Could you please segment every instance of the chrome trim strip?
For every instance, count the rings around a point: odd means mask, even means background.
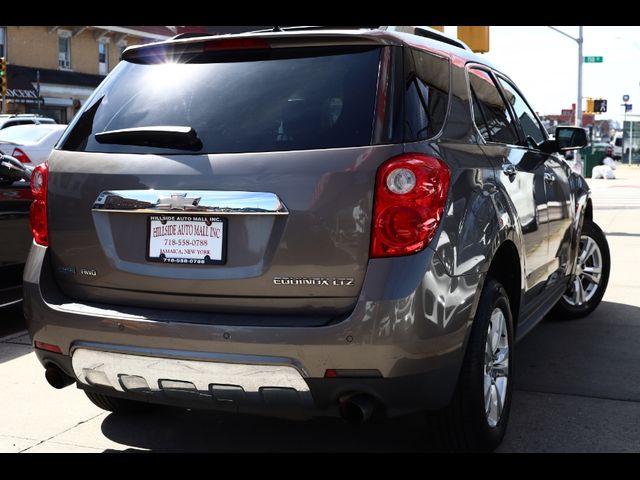
[[[92,210],[93,212],[144,213],[149,214],[180,213],[228,215],[288,215],[288,210],[276,194],[269,192],[224,191],[192,191],[156,190],[118,190],[101,192],[94,203]]]
[[[89,385],[93,384],[86,377],[106,379],[100,382],[100,386],[108,386],[122,392],[126,391],[120,383],[120,375],[140,377],[144,379],[152,392],[161,392],[160,380],[170,380],[180,382],[192,383],[198,391],[207,392],[210,384],[224,384],[242,387],[246,393],[259,392],[261,388],[287,388],[294,389],[311,400],[309,388],[299,371],[294,366],[280,365],[229,363],[146,356],[77,348],[72,354],[72,364],[74,372],[80,382]]]
[[[73,356],[76,350],[83,349],[96,351],[122,353],[128,355],[170,359],[189,360],[208,362],[248,364],[281,365],[297,369],[303,377],[309,377],[309,375],[299,362],[293,359],[285,357],[213,352],[201,352],[148,347],[130,346],[125,346],[113,344],[81,341],[73,343],[69,354]]]

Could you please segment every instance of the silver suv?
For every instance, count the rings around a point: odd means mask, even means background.
[[[76,383],[98,407],[117,412],[159,404],[292,417],[337,416],[359,423],[377,414],[398,415],[425,410],[436,445],[445,449],[492,450],[500,443],[507,425],[512,392],[514,344],[551,310],[564,319],[588,314],[599,304],[607,284],[610,257],[604,235],[594,223],[588,185],[557,155],[586,145],[585,130],[561,126],[552,140],[515,84],[492,64],[445,39],[425,38],[420,29],[386,30],[306,30],[178,39],[126,49],[122,60],[75,117],[47,163],[34,170],[31,217],[34,241],[24,273],[25,313],[38,358],[54,388]]]

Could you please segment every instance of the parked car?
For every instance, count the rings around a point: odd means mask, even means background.
[[[504,73],[454,40],[415,27],[402,30],[306,30],[178,39],[126,49],[120,63],[78,113],[49,159],[34,170],[32,219],[34,242],[25,271],[25,314],[36,352],[51,385],[59,388],[76,383],[99,408],[119,412],[160,404],[292,417],[337,416],[359,423],[376,414],[394,416],[425,410],[436,445],[446,449],[493,450],[504,437],[512,401],[514,345],[552,309],[561,318],[583,317],[598,307],[610,274],[606,237],[593,221],[590,189],[558,154],[586,146],[586,130],[562,126],[551,140],[520,91]]]
[[[36,165],[46,161],[53,147],[61,137],[67,125],[55,124],[32,124],[30,125],[22,125],[0,130],[0,153],[8,154],[22,162],[27,164]]]
[[[613,151],[612,158],[615,160],[622,160],[623,138],[623,132],[616,132],[612,141]]]
[[[54,119],[33,114],[0,114],[0,129],[2,129],[20,125],[47,124],[55,124],[56,122]]]
[[[23,270],[32,240],[29,224],[29,209],[33,198],[31,194],[29,181],[31,169],[14,158],[0,154],[0,299],[0,309],[22,301],[22,282]]]

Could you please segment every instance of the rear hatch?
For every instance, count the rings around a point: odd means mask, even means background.
[[[172,309],[259,314],[341,315],[354,307],[367,267],[375,173],[380,164],[403,150],[396,131],[379,129],[379,123],[390,115],[391,81],[387,72],[393,48],[368,41],[364,46],[346,36],[353,45],[313,46],[273,49],[251,44],[248,49],[228,51],[219,41],[201,44],[196,53],[172,50],[168,47],[148,47],[126,57],[95,92],[73,122],[49,160],[49,221],[50,251],[57,283],[66,295],[86,301]]]

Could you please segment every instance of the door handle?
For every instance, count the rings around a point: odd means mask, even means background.
[[[516,166],[510,163],[506,163],[502,165],[502,169],[505,174],[511,178],[517,174],[517,171]]]
[[[554,182],[556,179],[555,175],[551,174],[553,173],[545,172],[544,175],[545,181],[550,182]]]

